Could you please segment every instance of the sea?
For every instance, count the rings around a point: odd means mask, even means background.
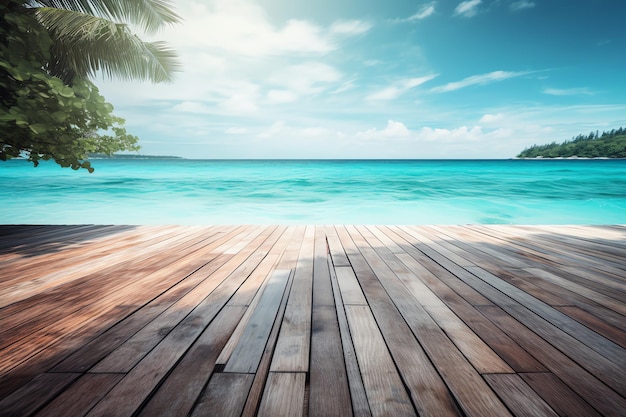
[[[284,160],[105,159],[91,161],[96,170],[91,174],[85,170],[75,171],[45,161],[35,168],[25,160],[0,161],[0,224],[117,224],[140,225],[174,224],[191,225],[227,224],[570,224],[626,224],[626,160]]]

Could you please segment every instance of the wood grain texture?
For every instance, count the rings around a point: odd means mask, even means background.
[[[303,373],[294,373],[270,372],[265,390],[258,413],[258,417],[300,417],[304,415],[304,403],[306,375]]]
[[[626,363],[626,226],[372,226],[349,225],[317,226],[195,226],[3,225],[0,234],[0,416],[169,415],[173,416],[346,415],[361,417],[384,415],[454,416],[622,416],[626,408],[624,370]]]

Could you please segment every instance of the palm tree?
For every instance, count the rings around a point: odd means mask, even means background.
[[[131,25],[152,34],[165,25],[178,22],[181,18],[171,9],[171,0],[26,0],[24,6],[33,9],[38,21],[47,28],[53,41],[50,61],[47,65],[47,71],[70,85],[76,80],[92,77],[99,71],[110,78],[115,77],[123,79],[146,80],[158,83],[172,81],[173,74],[179,67],[176,53],[163,42],[144,42],[131,31]]]

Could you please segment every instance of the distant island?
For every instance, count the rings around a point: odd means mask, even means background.
[[[116,154],[110,155],[99,153],[91,153],[88,155],[88,159],[183,159],[182,157],[174,156],[148,155],[134,154]]]
[[[618,129],[614,129],[608,132],[592,132],[588,135],[579,135],[571,139],[560,144],[554,143],[543,145],[535,145],[524,150],[516,157],[521,158],[571,158],[575,157],[584,158],[626,158],[626,129],[621,127]]]

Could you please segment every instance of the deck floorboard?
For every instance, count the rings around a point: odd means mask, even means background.
[[[626,416],[626,226],[600,226],[352,226],[246,226],[0,225],[0,416],[214,416],[388,416]]]

